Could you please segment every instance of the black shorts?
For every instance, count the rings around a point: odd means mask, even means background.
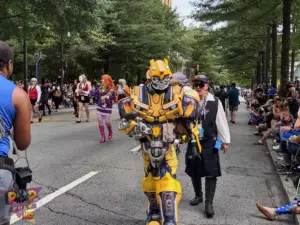
[[[238,106],[229,106],[230,113],[231,112],[238,111]]]
[[[86,103],[90,103],[90,97],[88,96],[79,96],[79,102],[85,104]]]
[[[35,106],[35,105],[37,101],[37,99],[30,99],[31,105],[34,106]]]

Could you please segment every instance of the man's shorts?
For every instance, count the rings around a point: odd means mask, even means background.
[[[238,106],[229,106],[230,113],[231,112],[238,111]]]
[[[13,186],[13,178],[12,173],[8,170],[6,170],[0,169],[0,225],[6,224],[6,223],[10,222],[10,214],[11,206],[8,204],[6,204],[6,196],[8,192],[8,191],[12,190]]]

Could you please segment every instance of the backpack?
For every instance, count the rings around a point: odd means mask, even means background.
[[[58,89],[57,89],[54,94],[55,97],[61,97],[61,91]]]

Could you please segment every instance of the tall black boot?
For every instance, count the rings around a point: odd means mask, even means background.
[[[206,177],[205,186],[205,199],[206,197],[205,204],[205,211],[206,215],[208,218],[212,218],[214,215],[213,202],[214,196],[216,189],[217,178],[215,177]]]
[[[195,195],[194,199],[190,201],[190,204],[194,206],[199,204],[203,202],[203,195],[202,188],[201,177],[196,177],[198,178],[192,178],[192,182],[195,194]]]

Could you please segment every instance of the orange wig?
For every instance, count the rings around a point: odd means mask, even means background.
[[[104,86],[106,90],[111,90],[114,86],[112,78],[108,75],[102,75],[101,77],[102,83]]]

